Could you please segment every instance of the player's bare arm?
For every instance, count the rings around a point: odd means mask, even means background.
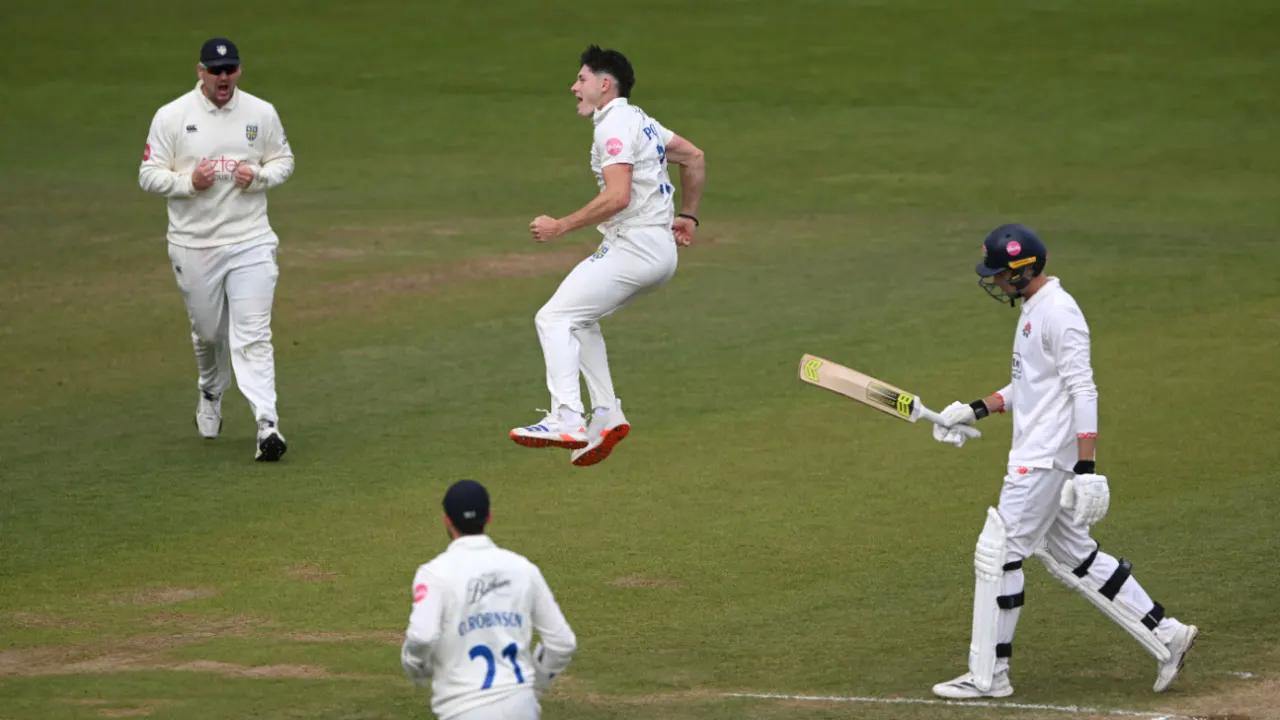
[[[538,216],[530,224],[530,230],[534,239],[539,242],[546,242],[583,227],[599,224],[626,208],[631,201],[631,188],[632,168],[630,164],[617,163],[604,168],[602,173],[606,187],[582,208],[566,217],[558,219],[545,215]]]
[[[672,225],[673,233],[678,244],[682,246],[688,246],[693,242],[698,222],[699,205],[705,179],[705,159],[703,151],[682,136],[675,135],[665,148],[667,162],[680,165],[681,197],[681,208]]]

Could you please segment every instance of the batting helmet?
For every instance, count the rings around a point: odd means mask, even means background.
[[[1047,260],[1047,248],[1032,229],[1020,224],[1004,224],[991,231],[983,243],[984,258],[976,267],[980,286],[995,299],[1013,304],[1015,299],[1034,277],[1043,273]],[[1008,281],[1019,293],[1011,296],[1000,289],[994,282],[994,276],[1009,270]]]

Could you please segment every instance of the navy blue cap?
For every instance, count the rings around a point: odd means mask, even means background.
[[[208,40],[202,45],[199,62],[207,68],[240,65],[240,60],[236,45],[227,38],[216,37]]]
[[[444,511],[458,531],[464,534],[482,533],[489,517],[489,496],[483,485],[473,480],[464,479],[456,482],[446,492],[443,502]]]

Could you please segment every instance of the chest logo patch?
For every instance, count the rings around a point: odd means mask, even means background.
[[[258,125],[254,124],[247,124],[245,128],[245,134],[248,141],[253,142],[258,137]]]
[[[413,595],[413,603],[417,604],[425,600],[428,594],[428,586],[424,583],[415,584]]]
[[[610,156],[617,156],[623,151],[623,143],[620,139],[615,137],[607,140],[605,145],[606,151]]]
[[[1032,331],[1032,324],[1028,321],[1022,328],[1021,332],[1024,338],[1029,337]]]

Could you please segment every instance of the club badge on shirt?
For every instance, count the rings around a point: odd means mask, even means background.
[[[247,124],[245,128],[245,134],[248,141],[253,142],[258,137],[258,125],[254,124]]]

